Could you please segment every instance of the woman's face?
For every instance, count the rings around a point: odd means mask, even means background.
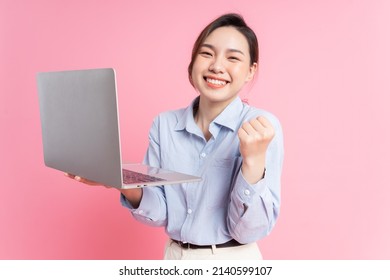
[[[201,98],[206,99],[210,102],[218,102],[225,107],[234,99],[245,84],[252,79],[257,68],[257,64],[250,65],[249,46],[246,37],[233,27],[220,27],[212,32],[201,45],[192,68],[192,79],[194,86],[200,94]]]

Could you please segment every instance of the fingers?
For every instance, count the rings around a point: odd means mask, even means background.
[[[248,159],[255,158],[259,158],[265,154],[268,146],[275,134],[274,129],[271,123],[264,117],[260,116],[242,124],[241,128],[238,131],[238,136],[240,143],[240,151],[243,158]]]
[[[69,173],[64,173],[65,176],[71,179],[73,179],[80,182],[82,181],[82,178],[79,176],[74,175]]]
[[[261,116],[258,117],[253,119],[249,121],[244,123],[238,132],[238,136],[241,138],[247,136],[253,137],[256,138],[272,138],[274,133],[274,131],[272,125],[265,117]]]
[[[262,116],[260,116],[255,119],[260,122],[263,126],[267,128],[272,127],[272,125],[270,121],[264,117]]]
[[[256,121],[256,125],[253,120],[248,122],[243,123],[242,127],[241,127],[244,132],[248,135],[255,135],[256,133],[261,131],[262,129],[261,125],[257,122]]]
[[[75,175],[67,173],[64,173],[65,176],[71,179],[74,179],[75,177]]]
[[[73,179],[81,183],[93,186],[100,185],[102,184],[96,183],[98,182],[91,181],[87,179],[83,178],[82,177],[67,173],[65,173],[65,176],[71,179]],[[106,186],[104,187],[108,188],[110,187]]]

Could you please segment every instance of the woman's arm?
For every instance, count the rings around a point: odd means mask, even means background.
[[[273,127],[269,120],[262,116],[261,116],[244,123],[237,133],[240,141],[240,151],[243,161],[241,170],[244,177],[248,183],[255,184],[263,178],[265,170],[265,165],[266,153],[268,146],[275,134],[274,128]]]
[[[242,157],[242,165],[240,170],[235,179],[232,189],[227,219],[229,231],[233,238],[242,243],[247,243],[256,241],[267,235],[272,229],[279,214],[280,206],[280,188],[283,157],[284,152],[283,147],[283,136],[281,127],[279,121],[273,116],[267,116],[267,120],[263,117],[257,118],[243,124],[239,132],[240,144],[240,150]]]
[[[142,189],[118,189],[125,197],[131,204],[134,208],[138,208],[139,205],[142,198],[142,193],[143,193]],[[91,186],[102,186],[102,185],[96,182],[83,178],[82,177],[67,173],[64,175],[79,182]],[[113,187],[107,186],[103,186],[107,188],[111,188]]]

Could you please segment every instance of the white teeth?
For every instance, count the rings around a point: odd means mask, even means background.
[[[226,85],[226,81],[217,80],[215,79],[207,78],[207,82],[215,85]]]

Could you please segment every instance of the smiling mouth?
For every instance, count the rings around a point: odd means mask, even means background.
[[[209,86],[215,88],[219,88],[223,87],[230,82],[227,82],[229,81],[217,79],[208,77],[204,77],[205,80]]]

